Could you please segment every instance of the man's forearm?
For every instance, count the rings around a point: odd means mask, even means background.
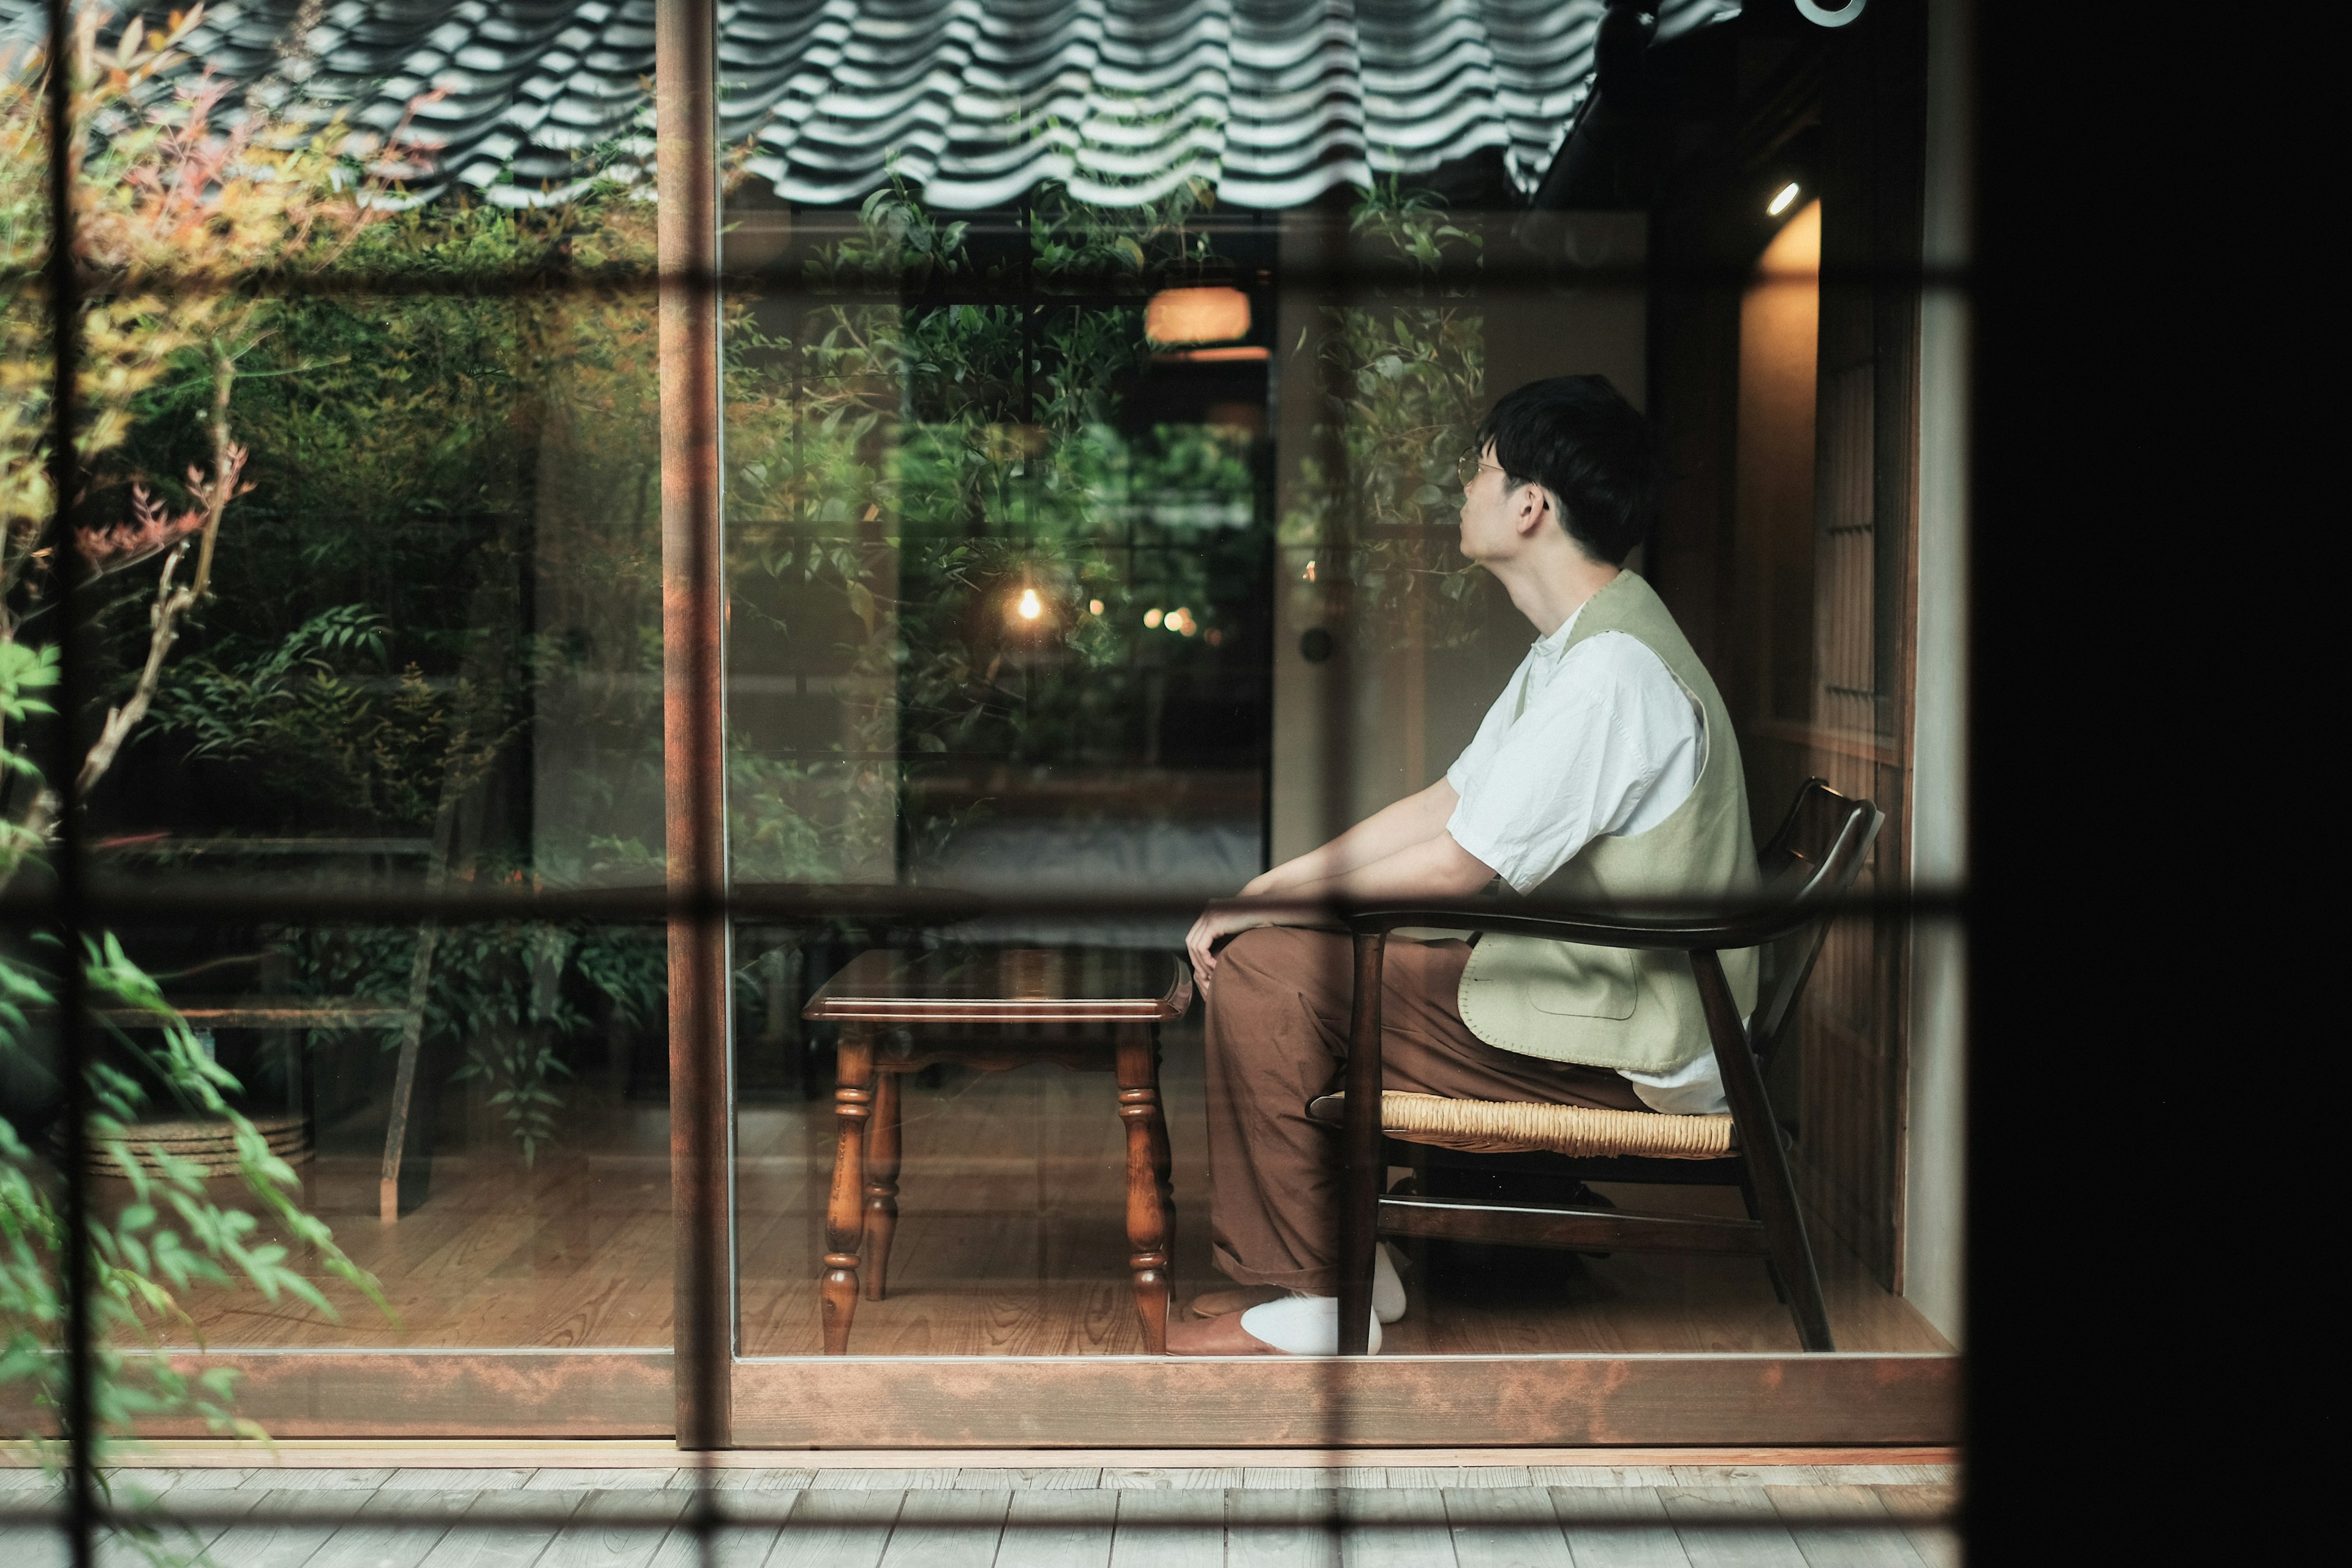
[[[1325,902],[1457,898],[1473,894],[1494,879],[1492,869],[1463,849],[1443,826],[1433,837],[1333,877],[1269,889],[1254,883],[1242,898],[1211,904],[1187,934],[1186,944],[1198,982],[1208,985],[1216,967],[1215,946],[1229,936],[1263,925],[1328,927],[1336,922]],[[1293,868],[1308,858],[1288,863]]]
[[[1469,897],[1492,881],[1496,872],[1461,847],[1443,827],[1432,838],[1406,846],[1381,858],[1316,882],[1283,890],[1297,898],[1319,898],[1353,902]]]
[[[1265,872],[1244,889],[1248,894],[1302,893],[1434,839],[1443,833],[1460,798],[1448,782],[1442,778],[1429,787],[1388,806],[1320,847]]]

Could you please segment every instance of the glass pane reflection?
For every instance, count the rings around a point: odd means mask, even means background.
[[[736,929],[737,1216],[741,1353],[818,1354],[847,1024],[803,1016],[808,1002],[864,952],[1174,951],[1200,904],[1433,780],[1459,753],[1528,645],[1526,622],[1455,545],[1456,460],[1493,395],[1541,374],[1601,373],[1641,401],[1649,368],[1643,227],[1604,214],[1543,238],[1580,260],[1486,279],[1478,258],[1522,241],[1489,215],[1363,198],[1350,256],[1373,279],[1353,289],[1329,280],[1328,232],[1308,217],[1181,213],[1181,261],[1150,247],[1170,233],[1153,209],[1091,210],[1047,190],[1019,213],[939,214],[890,193],[855,215],[738,195],[729,268],[756,277],[729,302],[730,707],[735,872],[743,882],[848,880],[959,889],[1022,904],[927,930],[744,922]],[[937,1028],[877,1025],[873,1051],[929,1065],[849,1096],[878,1126],[895,1091],[901,1142],[891,1152],[863,1131],[868,1215],[895,1205],[887,1292],[856,1304],[853,1354],[1135,1354],[1148,1341],[1128,1276],[1127,1152],[1112,1078],[1013,1049],[940,1053]],[[1394,1244],[1411,1310],[1386,1332],[1389,1352],[1447,1353],[1793,1348],[1795,1332],[1759,1260],[1547,1251],[1413,1239]],[[1596,1167],[1480,1168],[1400,1142],[1389,1181],[1400,1196],[1560,1203],[1745,1220],[1738,1184],[1637,1184]],[[1210,1261],[1202,1013],[1163,1027],[1158,1086],[1172,1149],[1175,1301],[1231,1287]],[[1842,1347],[1936,1349],[1941,1338],[1887,1289],[1883,1258],[1824,1215],[1814,1228]],[[1818,1020],[1863,1005],[1847,978],[1887,936],[1861,922],[1833,935],[1801,1042],[1776,1068],[1776,1091],[1797,1105],[1805,1065],[1842,1049]],[[1874,1110],[1817,1111],[1804,1181],[1818,1204],[1878,1178],[1854,1153]],[[1156,338],[1202,289],[1217,289],[1230,356]],[[1795,779],[1761,742],[1758,838],[1769,835]],[[1087,272],[1084,247],[1054,247],[1072,229],[1136,246],[1139,265]],[[1100,915],[1055,906],[1055,896],[1164,899],[1165,913]],[[1871,1096],[1886,1085],[1846,1062],[1825,1070]],[[878,1230],[866,1231],[860,1280],[870,1284]]]

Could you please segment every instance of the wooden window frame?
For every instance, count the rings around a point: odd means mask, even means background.
[[[263,1350],[188,1355],[184,1365],[239,1373],[241,1410],[287,1439],[675,1438],[685,1448],[1370,1447],[1720,1446],[1945,1446],[1960,1433],[1962,1358],[1937,1352],[1544,1354],[1187,1361],[1155,1357],[742,1357],[736,1354],[723,722],[716,26],[714,0],[657,0],[656,70],[666,788],[670,906],[672,1129],[676,1331],[673,1349],[391,1351]],[[148,1436],[201,1436],[193,1422],[156,1423]]]

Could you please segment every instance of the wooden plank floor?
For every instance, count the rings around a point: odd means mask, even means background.
[[[1946,1466],[1563,1467],[1498,1465],[1412,1468],[936,1468],[924,1469],[731,1468],[719,1473],[713,1555],[688,1518],[700,1479],[694,1470],[205,1469],[118,1471],[118,1493],[159,1521],[200,1514],[202,1521],[170,1527],[167,1541],[240,1568],[692,1568],[714,1561],[732,1568],[1573,1568],[1787,1564],[1802,1568],[1957,1568],[1956,1474]],[[29,1524],[0,1525],[0,1550],[15,1568],[66,1563],[59,1533]],[[0,1510],[37,1507],[49,1496],[39,1471],[0,1469]],[[114,1544],[101,1561],[126,1564],[139,1559]]]
[[[934,1088],[907,1085],[900,1215],[887,1300],[860,1302],[851,1348],[863,1354],[1140,1354],[1142,1343],[1124,1269],[1123,1141],[1108,1078],[1040,1066],[1009,1073],[957,1076]],[[1431,1290],[1423,1271],[1407,1271],[1408,1317],[1384,1331],[1384,1350],[1401,1354],[1797,1350],[1793,1329],[1761,1266],[1748,1261],[1622,1255],[1577,1262],[1557,1293]],[[819,1343],[815,1270],[833,1134],[825,1107],[750,1108],[738,1118],[738,1180],[745,1354],[813,1354]],[[1178,1228],[1174,1262],[1179,1300],[1230,1284],[1210,1265],[1206,1204],[1204,1096],[1197,1030],[1171,1031],[1162,1079],[1174,1156]],[[1841,1349],[1941,1352],[1950,1345],[1906,1302],[1885,1292],[1832,1237],[1819,1237],[1832,1322]],[[1733,1189],[1616,1188],[1609,1194],[1626,1206],[1740,1214]]]
[[[429,1199],[390,1228],[376,1219],[376,1121],[362,1113],[329,1131],[306,1173],[306,1198],[356,1260],[382,1280],[394,1321],[341,1286],[329,1289],[342,1321],[328,1321],[298,1302],[212,1293],[191,1303],[207,1343],[225,1350],[276,1346],[609,1348],[667,1345],[672,1338],[667,1108],[625,1100],[614,1079],[590,1075],[572,1084],[556,1141],[528,1170],[504,1139],[488,1134],[433,1160]],[[868,1354],[1135,1354],[1143,1349],[1125,1268],[1122,1137],[1110,1076],[1039,1067],[907,1083],[901,1214],[887,1300],[860,1304],[852,1349]],[[1556,1285],[1514,1292],[1408,1270],[1409,1316],[1386,1331],[1385,1349],[1401,1354],[1768,1351],[1797,1349],[1792,1328],[1758,1263],[1622,1254],[1574,1263]],[[738,1115],[738,1196],[743,1352],[762,1357],[818,1352],[817,1267],[833,1137],[829,1096],[814,1103],[747,1104]],[[1179,1300],[1227,1284],[1208,1261],[1202,1079],[1198,1030],[1171,1031],[1164,1073],[1179,1213],[1175,1268]],[[1906,1303],[1883,1290],[1833,1238],[1816,1229],[1833,1327],[1843,1350],[1938,1351],[1950,1348]],[[1738,1213],[1730,1189],[1620,1189],[1613,1195],[1629,1206]]]

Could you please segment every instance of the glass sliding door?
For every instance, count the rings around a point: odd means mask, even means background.
[[[1387,76],[1378,113],[1422,121],[1363,165],[1300,153],[1275,84],[1237,65],[1213,95],[1138,101],[1080,70],[1050,103],[977,67],[961,98],[866,102],[847,89],[906,64],[877,37],[773,99],[742,51],[744,159],[721,216],[724,481],[732,1192],[730,1436],[740,1444],[919,1445],[1943,1440],[1952,1431],[1949,1327],[1906,1300],[1895,1247],[1906,981],[1905,457],[1864,432],[1901,426],[1905,241],[1841,225],[1835,206],[1905,201],[1898,134],[1838,88],[1759,132],[1695,96],[1690,114],[1766,142],[1678,170],[1472,140],[1441,153],[1443,115]],[[1859,881],[1893,912],[1839,915],[1769,1062],[1769,1101],[1820,1279],[1821,1326],[1761,1258],[1396,1237],[1405,1307],[1370,1361],[1194,1361],[1160,1356],[1159,1291],[1176,1313],[1221,1290],[1202,1012],[1180,945],[1201,905],[1446,773],[1533,638],[1508,594],[1460,552],[1458,458],[1503,393],[1558,375],[1601,375],[1646,415],[1664,451],[1662,514],[1626,565],[1652,584],[1724,693],[1757,843],[1771,840],[1809,774],[1893,813]],[[1762,1223],[1747,1169],[1461,1158],[1402,1137],[1387,1145],[1381,1205],[1550,1205],[1737,1237]],[[1916,40],[1888,28],[1820,62],[1844,83],[1916,68]],[[1748,47],[1677,13],[1655,44],[1696,63]],[[1412,57],[1423,21],[1402,14],[1366,35],[1367,59]],[[1840,247],[1890,246],[1868,285],[1827,289]],[[1006,60],[1056,47],[1009,19],[985,31]],[[1083,1028],[1049,1011],[1076,994],[1106,1010]]]
[[[661,878],[657,384],[652,355],[654,208],[614,154],[483,143],[398,27],[355,40],[306,11],[146,24],[87,7],[69,44],[121,68],[85,73],[63,122],[76,159],[70,310],[83,359],[70,485],[32,484],[58,458],[43,364],[55,318],[8,330],[7,797],[6,896],[35,911],[4,961],[35,1005],[7,1021],[9,1120],[29,1158],[79,1152],[34,1182],[37,1204],[80,1181],[125,1306],[103,1324],[122,1402],[101,1407],[145,1434],[214,1435],[241,1418],[280,1436],[646,1436],[669,1430],[673,1271]],[[46,241],[47,205],[28,202],[55,121],[24,7],[3,45],[10,236]],[[10,311],[47,297],[36,246],[7,257]],[[79,1077],[92,1096],[78,1143],[38,1084]],[[75,994],[62,966],[83,952],[78,1030],[50,1004]],[[173,1381],[199,1370],[234,1373],[233,1385]]]
[[[731,870],[739,886],[873,884],[998,904],[984,917],[877,931],[844,922],[738,923],[735,1052],[740,1352],[758,1358],[814,1354],[821,1345],[819,1272],[834,1142],[837,1026],[801,1016],[812,995],[861,951],[1040,950],[1129,956],[1152,995],[1171,987],[1191,901],[1228,893],[1265,864],[1272,544],[1272,228],[1201,210],[1190,193],[1139,214],[1047,193],[1021,209],[938,215],[904,192],[849,211],[814,211],[740,196],[727,235],[729,271],[745,279],[726,312]],[[995,1068],[942,1059],[893,1087],[905,1132],[890,1293],[858,1307],[856,1354],[1134,1354],[1144,1345],[1125,1269],[1123,1130],[1108,1055],[1092,1072],[1043,1059]],[[1196,1018],[1165,1031],[1160,1078],[1181,1187],[1197,1193],[1202,1089]],[[1180,1226],[1173,1268],[1181,1288],[1207,1279],[1207,1235]],[[1213,353],[1171,311],[1220,311]]]
[[[1866,1232],[1810,1210],[1833,1352],[1808,1354],[1774,1273],[1757,1258],[1395,1241],[1407,1306],[1369,1363],[1163,1359],[1129,1277],[1134,1178],[1115,1061],[1040,1043],[982,1047],[910,1012],[868,1026],[832,1007],[881,973],[996,975],[1009,949],[1062,975],[1122,952],[1181,987],[1183,931],[1202,905],[1445,773],[1531,639],[1506,594],[1459,553],[1455,458],[1498,394],[1547,374],[1602,374],[1686,444],[1682,406],[1656,402],[1654,378],[1686,370],[1653,348],[1650,230],[1638,214],[1497,216],[1379,189],[1318,214],[1096,207],[1048,187],[1012,211],[937,211],[900,186],[853,207],[799,205],[739,189],[726,227],[730,821],[736,899],[732,1035],[736,1321],[731,1432],[748,1445],[1935,1442],[1948,1435],[1951,1342],[1895,1289]],[[1819,215],[1806,208],[1708,289],[1734,306],[1725,353],[1739,378],[1739,471],[1813,470],[1811,370],[1738,310],[1801,314],[1813,273],[1784,264]],[[1757,1212],[1739,1175],[1460,1163],[1398,1142],[1383,1185],[1398,1199],[1571,1204],[1736,1228]],[[1811,1205],[1853,1128],[1892,1129],[1867,1080],[1822,1059],[1817,1020],[1852,1015],[1851,966],[1903,927],[1839,921],[1772,1087]],[[1174,1222],[1167,1265],[1175,1308],[1233,1285],[1215,1267],[1201,1005],[1157,1028]],[[1687,489],[1669,489],[1667,520],[1633,565],[1699,629],[1727,684],[1750,679],[1751,655],[1713,623],[1706,563],[1685,568]],[[1759,844],[1778,829],[1795,789],[1762,730],[1738,731]],[[1178,310],[1218,310],[1223,342],[1183,337]],[[1140,254],[1092,276],[1055,268]],[[1742,510],[1743,540],[1774,521]]]

